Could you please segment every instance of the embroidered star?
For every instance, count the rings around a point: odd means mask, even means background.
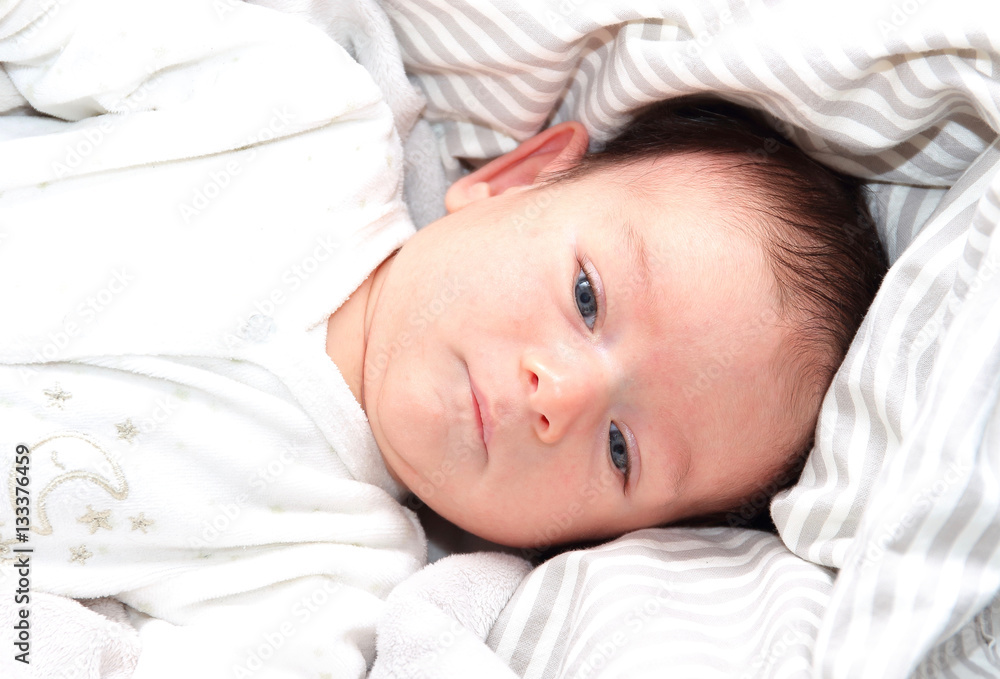
[[[118,434],[118,439],[126,440],[127,442],[132,443],[135,436],[139,434],[139,430],[135,427],[130,418],[127,418],[124,422],[115,424]]]
[[[258,314],[254,314],[242,325],[238,332],[239,337],[255,342],[262,342],[266,340],[274,333],[276,328],[273,319],[269,316]]]
[[[93,556],[93,554],[87,550],[86,545],[81,545],[78,547],[71,547],[70,550],[72,555],[69,561],[72,563],[76,562],[85,565],[86,560]]]
[[[49,398],[49,405],[62,408],[66,400],[72,398],[72,394],[64,391],[58,383],[56,383],[53,389],[47,389],[43,391],[44,395]]]
[[[98,528],[104,528],[108,530],[112,529],[109,519],[111,510],[105,510],[100,512],[96,512],[92,509],[91,505],[87,505],[88,512],[83,516],[77,519],[79,523],[90,523],[90,533],[94,534]]]
[[[141,511],[137,517],[128,517],[132,522],[131,530],[142,530],[143,534],[147,533],[146,528],[155,523],[153,520],[145,518],[143,513]]]
[[[14,556],[13,555],[12,546],[18,542],[17,539],[2,540],[2,535],[0,535],[0,561],[13,560]]]

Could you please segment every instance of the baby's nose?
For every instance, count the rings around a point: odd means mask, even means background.
[[[587,420],[604,409],[606,400],[604,396],[599,371],[583,362],[582,357],[537,352],[526,355],[522,363],[528,383],[528,402],[535,432],[543,443],[556,443],[576,426],[585,426]]]

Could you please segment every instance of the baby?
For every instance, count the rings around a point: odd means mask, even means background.
[[[575,121],[554,126],[455,183],[447,193],[448,216],[420,231],[398,253],[386,260],[330,322],[327,349],[365,410],[389,472],[441,516],[471,532],[503,544],[530,547],[617,535],[631,530],[731,510],[765,488],[768,495],[793,480],[810,444],[821,399],[879,284],[887,265],[862,199],[859,182],[813,162],[742,107],[717,101],[681,99],[649,109],[597,154],[587,155],[588,133]],[[439,305],[436,316],[415,313]]]
[[[106,31],[106,18],[84,9],[49,13],[31,2],[11,22],[26,21],[31,39],[0,38],[9,77],[34,111],[3,119],[0,213],[0,460],[11,500],[0,514],[0,555],[5,585],[19,582],[10,566],[29,571],[31,591],[81,599],[112,597],[126,604],[143,646],[136,676],[364,676],[374,657],[374,628],[390,590],[426,563],[426,539],[406,500],[415,496],[462,529],[505,545],[532,547],[613,536],[636,528],[719,514],[792,479],[809,445],[820,400],[878,286],[886,265],[855,181],[819,166],[739,106],[681,99],[644,113],[599,153],[587,154],[587,131],[573,121],[552,127],[458,181],[446,195],[449,215],[414,234],[398,189],[402,156],[391,112],[368,74],[326,35],[292,18],[247,5],[171,0],[155,12],[127,12],[128,30]],[[32,629],[60,629],[36,611]],[[0,613],[12,611],[13,591],[0,595]]]

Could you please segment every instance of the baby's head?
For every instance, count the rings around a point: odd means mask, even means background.
[[[863,203],[859,182],[816,164],[745,109],[715,100],[674,100],[642,114],[600,153],[586,155],[587,136],[581,124],[568,123],[549,129],[457,182],[446,197],[450,215],[422,229],[382,268],[367,331],[362,402],[391,474],[443,517],[481,537],[516,546],[535,546],[618,535],[633,529],[723,512],[793,480],[810,445],[821,399],[879,285],[887,264]]]

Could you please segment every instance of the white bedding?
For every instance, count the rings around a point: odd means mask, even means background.
[[[325,351],[327,319],[372,271],[415,232],[402,199],[403,153],[391,110],[371,75],[325,34],[292,17],[244,4],[215,6],[200,0],[25,0],[0,6],[0,59],[22,99],[23,113],[0,117],[0,232],[0,459],[5,499],[0,508],[1,677],[78,677],[86,670],[139,677],[364,677],[375,656],[375,628],[390,590],[426,563],[424,532],[383,463],[363,412]],[[137,640],[92,610],[44,593],[82,598],[112,596],[126,603]],[[32,449],[27,461],[14,459],[20,443]]]

